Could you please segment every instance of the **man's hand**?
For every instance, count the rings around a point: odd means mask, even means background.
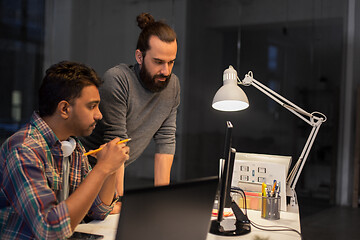
[[[129,148],[124,144],[116,144],[120,139],[116,137],[115,139],[106,144],[102,150],[96,154],[97,159],[97,163],[80,185],[65,201],[68,208],[71,221],[71,228],[74,229],[83,218],[93,203],[98,194],[103,203],[110,205],[113,199],[115,191],[115,172],[122,166],[125,161],[129,159]]]
[[[120,139],[116,138],[106,144],[101,146],[103,149],[99,152],[96,154],[97,162],[96,166],[106,172],[110,175],[114,173],[122,166],[125,161],[129,159],[129,148],[125,143],[117,144],[118,143]]]
[[[120,213],[122,203],[121,202],[117,202],[114,206],[113,210],[109,213],[111,214],[116,214]]]

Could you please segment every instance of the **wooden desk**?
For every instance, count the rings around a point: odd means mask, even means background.
[[[114,215],[110,215],[103,221],[93,221],[87,224],[82,224],[78,225],[75,231],[104,235],[104,240],[114,240],[116,235],[116,231],[118,222],[119,214]],[[270,220],[262,219],[260,215],[260,211],[248,210],[248,216],[250,220],[258,224],[266,226],[284,226],[289,227],[301,232],[300,227],[300,220],[298,210],[296,208],[294,212],[280,212],[280,220]],[[265,231],[257,229],[251,225],[251,233],[242,236],[232,237],[226,237],[214,235],[209,233],[206,240],[217,240],[228,239],[226,240],[235,239],[249,239],[253,240],[257,235],[263,239],[276,240],[295,240],[301,239],[299,235],[292,231],[285,231],[279,232],[269,231]],[[231,218],[226,220],[231,221]]]

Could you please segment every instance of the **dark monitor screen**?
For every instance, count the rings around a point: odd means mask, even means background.
[[[223,162],[221,171],[220,182],[220,188],[218,208],[218,221],[221,222],[223,217],[224,208],[230,208],[232,200],[230,195],[233,170],[235,155],[235,150],[233,150],[231,146],[232,140],[232,132],[233,126],[231,122],[227,120],[226,125],[226,131],[225,135],[224,148],[223,157],[221,161]]]
[[[219,162],[223,162],[220,173],[220,187],[218,207],[218,216],[216,220],[211,221],[210,233],[218,235],[227,236],[237,236],[249,233],[251,231],[250,222],[246,215],[244,214],[236,203],[232,201],[231,194],[231,187],[234,164],[236,151],[235,149],[231,147],[232,141],[232,131],[233,127],[230,121],[226,121],[226,129],[223,159]],[[223,215],[225,206],[231,208],[234,213],[236,220],[234,224],[233,229],[226,230],[220,225],[224,217]]]

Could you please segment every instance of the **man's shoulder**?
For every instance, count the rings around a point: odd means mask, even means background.
[[[8,142],[14,147],[26,146],[33,147],[38,146],[41,141],[44,141],[44,139],[40,132],[34,127],[30,124],[28,124],[19,130],[10,137],[9,136]]]
[[[174,73],[171,73],[171,78],[173,78],[179,80],[178,76]]]
[[[111,68],[106,71],[103,77],[104,83],[104,85],[107,85],[113,87],[114,83],[116,85],[120,84],[121,85],[125,84],[126,86],[130,80],[136,78],[136,75],[133,67],[134,66],[122,63]]]
[[[179,92],[180,90],[180,81],[177,75],[173,73],[171,75],[171,81],[170,81],[173,87],[174,88],[178,90]]]
[[[2,147],[2,151],[8,152],[13,152],[14,150],[19,153],[32,152],[37,152],[37,154],[41,154],[45,140],[37,130],[29,124],[16,132],[5,141]]]
[[[134,72],[133,69],[132,65],[127,64],[123,63],[121,63],[109,69],[105,72],[104,76],[109,76],[125,74],[129,74]]]
[[[179,82],[179,77],[174,73],[172,73],[171,76],[172,79],[176,79],[177,82]]]

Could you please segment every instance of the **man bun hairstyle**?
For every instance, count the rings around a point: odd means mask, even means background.
[[[139,36],[136,48],[140,50],[143,54],[144,57],[146,52],[150,48],[149,44],[149,40],[151,36],[155,36],[159,38],[161,41],[169,43],[174,41],[178,38],[177,37],[175,32],[169,25],[162,21],[155,21],[154,17],[151,14],[147,13],[140,13],[142,14],[138,15],[136,19],[139,27],[142,30]]]
[[[150,25],[155,22],[155,20],[153,16],[148,13],[143,13],[139,15],[138,14],[137,19],[138,27],[142,30],[148,25]]]
[[[64,100],[69,102],[71,104],[75,98],[81,97],[81,90],[86,86],[95,85],[98,89],[102,82],[96,73],[93,69],[83,64],[74,62],[67,61],[63,61],[53,65],[45,71],[46,73],[38,93],[39,93],[39,114],[41,117],[50,116],[54,113],[57,107],[58,103]]]

